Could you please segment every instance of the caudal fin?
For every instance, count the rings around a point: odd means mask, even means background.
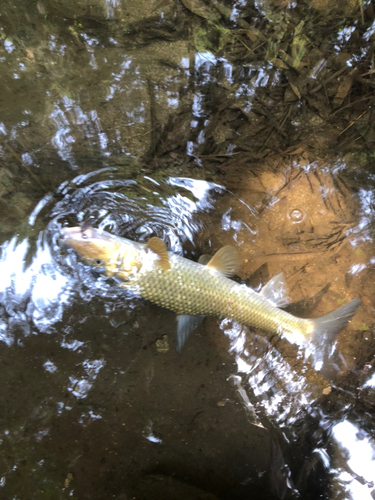
[[[360,299],[353,299],[353,300],[336,310],[319,318],[313,320],[314,328],[312,335],[312,342],[317,345],[327,341],[329,342],[334,340],[336,336],[347,324],[352,318],[361,303]]]

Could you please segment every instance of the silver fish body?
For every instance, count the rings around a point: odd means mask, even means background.
[[[172,311],[178,315],[178,350],[180,350],[192,328],[198,323],[197,319],[206,316],[225,318],[272,333],[282,335],[293,341],[307,341],[312,338],[317,342],[326,339],[331,340],[343,329],[354,314],[360,303],[359,299],[355,299],[333,312],[317,319],[305,319],[299,318],[279,308],[270,298],[275,297],[271,290],[274,284],[282,290],[281,274],[265,286],[264,293],[258,293],[246,286],[237,283],[226,276],[233,274],[237,264],[235,250],[230,247],[225,247],[214,256],[206,266],[168,252],[163,242],[157,238],[153,238],[145,245],[96,229],[75,227],[62,229],[62,239],[66,246],[71,247],[90,264],[101,268],[106,275],[116,278],[121,282],[123,287],[128,287],[138,296],[152,303]],[[285,303],[283,296],[279,304]]]

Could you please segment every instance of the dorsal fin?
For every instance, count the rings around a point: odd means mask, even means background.
[[[160,238],[156,237],[152,237],[146,244],[146,248],[157,254],[158,258],[158,262],[161,267],[164,271],[168,271],[171,267],[168,254],[167,248],[164,242]]]
[[[282,272],[273,277],[260,291],[260,295],[269,300],[278,307],[284,307],[290,303],[285,285],[285,279]]]
[[[239,256],[238,252],[234,247],[230,246],[225,246],[218,251],[217,251],[207,264],[207,266],[220,272],[228,277],[235,275],[237,273],[239,266]]]
[[[198,263],[203,265],[207,265],[210,260],[211,260],[211,256],[207,254],[203,254],[199,257],[198,262]]]

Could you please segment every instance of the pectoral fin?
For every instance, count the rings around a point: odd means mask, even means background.
[[[238,252],[234,247],[228,246],[224,246],[213,256],[207,264],[207,266],[220,272],[226,276],[230,277],[236,274],[238,270],[239,266],[239,256]]]
[[[165,244],[160,238],[156,237],[152,237],[146,244],[146,248],[150,250],[155,253],[158,257],[158,262],[161,267],[164,271],[168,271],[171,267],[169,259],[168,252],[167,248]]]
[[[185,343],[189,335],[193,330],[199,326],[205,317],[206,316],[177,315],[177,346],[176,348],[178,353],[180,354]]]
[[[260,291],[260,295],[269,300],[278,307],[284,307],[290,303],[285,285],[285,279],[283,273],[279,273],[272,278]]]

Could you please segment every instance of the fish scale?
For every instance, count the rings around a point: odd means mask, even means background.
[[[214,316],[222,318],[228,318],[243,324],[250,325],[271,333],[281,332],[294,334],[298,333],[306,336],[312,331],[312,320],[298,318],[278,308],[270,301],[244,285],[240,285],[234,281],[207,267],[169,253],[171,268],[168,272],[158,269],[144,273],[140,272],[131,283],[137,286],[139,295],[144,299],[157,305],[170,310],[179,315],[193,315]]]

